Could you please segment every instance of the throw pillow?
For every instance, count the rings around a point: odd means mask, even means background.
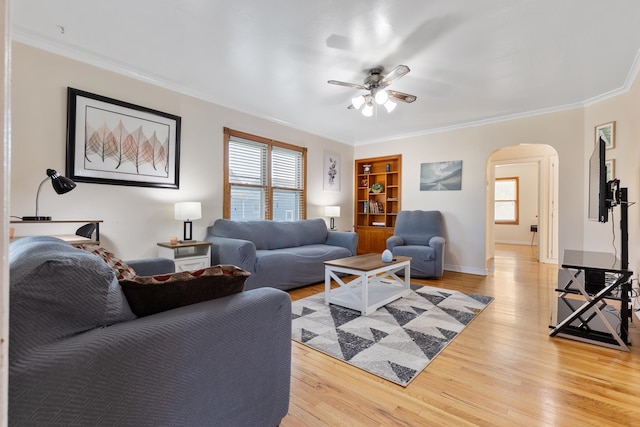
[[[250,273],[232,265],[219,265],[200,270],[153,276],[139,276],[129,279],[121,280],[120,283],[132,311],[139,317],[150,315],[175,308],[226,296],[241,292],[244,288],[244,284]]]
[[[136,275],[135,271],[125,262],[109,251],[104,248],[97,245],[78,245],[77,248],[83,249],[96,255],[103,259],[106,263],[114,269],[117,280],[132,279],[137,276]]]

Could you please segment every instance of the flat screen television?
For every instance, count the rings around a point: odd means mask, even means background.
[[[606,177],[606,164],[605,166],[606,150],[605,141],[600,137],[590,158],[589,165],[589,186],[588,219],[604,223],[608,222],[608,211],[611,206],[611,199],[609,187]]]

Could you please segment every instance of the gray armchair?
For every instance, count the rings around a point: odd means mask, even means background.
[[[414,211],[399,211],[397,218],[393,236],[387,239],[386,245],[394,256],[407,256],[412,257],[411,266],[411,276],[419,278],[439,277],[443,275],[445,241],[441,211],[428,211],[416,210]]]

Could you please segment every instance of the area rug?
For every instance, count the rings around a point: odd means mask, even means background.
[[[426,286],[411,285],[412,293],[381,308],[367,316],[361,316],[359,312],[332,304],[324,305],[324,292],[292,303],[292,338],[296,341],[402,386],[407,386],[494,298]]]

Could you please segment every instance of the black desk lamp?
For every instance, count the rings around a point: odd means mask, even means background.
[[[77,185],[70,179],[61,175],[53,169],[47,169],[47,177],[39,185],[36,197],[36,205],[35,216],[23,216],[22,221],[51,221],[51,216],[38,216],[38,204],[39,194],[42,186],[47,180],[51,179],[52,185],[57,194],[63,194],[73,190]]]

